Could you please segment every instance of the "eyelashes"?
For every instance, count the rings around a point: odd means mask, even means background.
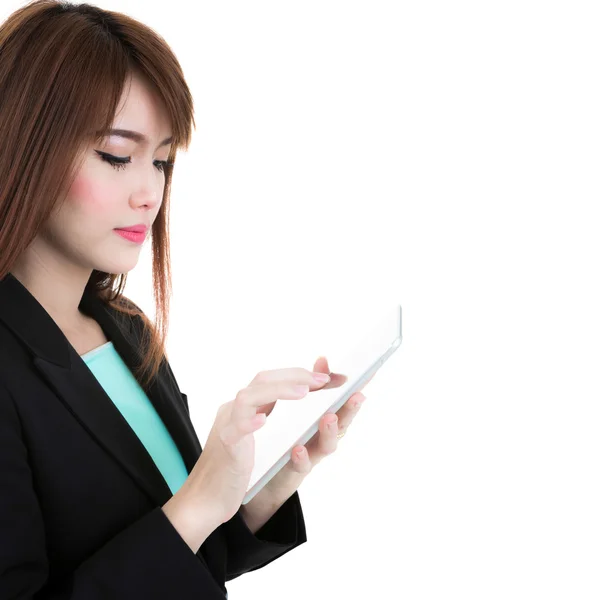
[[[108,163],[112,166],[118,170],[124,169],[127,164],[131,163],[130,157],[123,158],[114,156],[107,153],[102,152],[98,150],[95,150],[102,160]],[[174,165],[174,162],[164,161],[153,161],[158,171],[163,172],[165,171],[165,167],[169,166],[170,167]]]

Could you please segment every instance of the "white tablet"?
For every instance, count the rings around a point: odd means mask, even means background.
[[[355,342],[350,351],[340,358],[328,357],[331,372],[346,375],[346,381],[337,387],[309,392],[305,397],[297,400],[278,400],[264,427],[254,432],[255,442],[255,462],[248,488],[242,504],[247,504],[287,463],[291,458],[291,452],[296,445],[304,445],[317,433],[321,418],[327,413],[336,413],[351,396],[360,390],[396,350],[400,346],[402,339],[402,306],[398,305],[377,319],[365,335]]]

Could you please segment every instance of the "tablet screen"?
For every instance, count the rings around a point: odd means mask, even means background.
[[[291,450],[297,445],[305,444],[318,430],[318,424],[325,413],[338,411],[341,406],[372,377],[401,343],[401,307],[397,306],[375,320],[368,330],[359,336],[354,337],[354,343],[340,357],[327,357],[331,371],[345,376],[344,382],[336,387],[310,392],[303,398],[296,400],[278,400],[264,427],[254,432],[255,442],[255,462],[248,489],[242,504],[247,503],[290,458]]]

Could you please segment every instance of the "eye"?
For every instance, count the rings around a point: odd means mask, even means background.
[[[124,158],[114,156],[97,150],[94,151],[101,157],[102,161],[103,160],[111,165],[118,170],[124,169],[131,161],[129,156]],[[159,172],[164,172],[166,166],[173,166],[174,163],[167,161],[154,161],[155,165]]]

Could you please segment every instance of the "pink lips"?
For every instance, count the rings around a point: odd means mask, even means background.
[[[130,231],[140,233],[145,233],[148,228],[145,224],[138,224],[133,226],[121,228],[117,228],[118,230],[125,231]]]
[[[133,242],[138,243],[142,243],[146,236],[146,228],[142,231],[132,231],[129,229],[115,229],[114,231],[121,236],[126,239]]]

